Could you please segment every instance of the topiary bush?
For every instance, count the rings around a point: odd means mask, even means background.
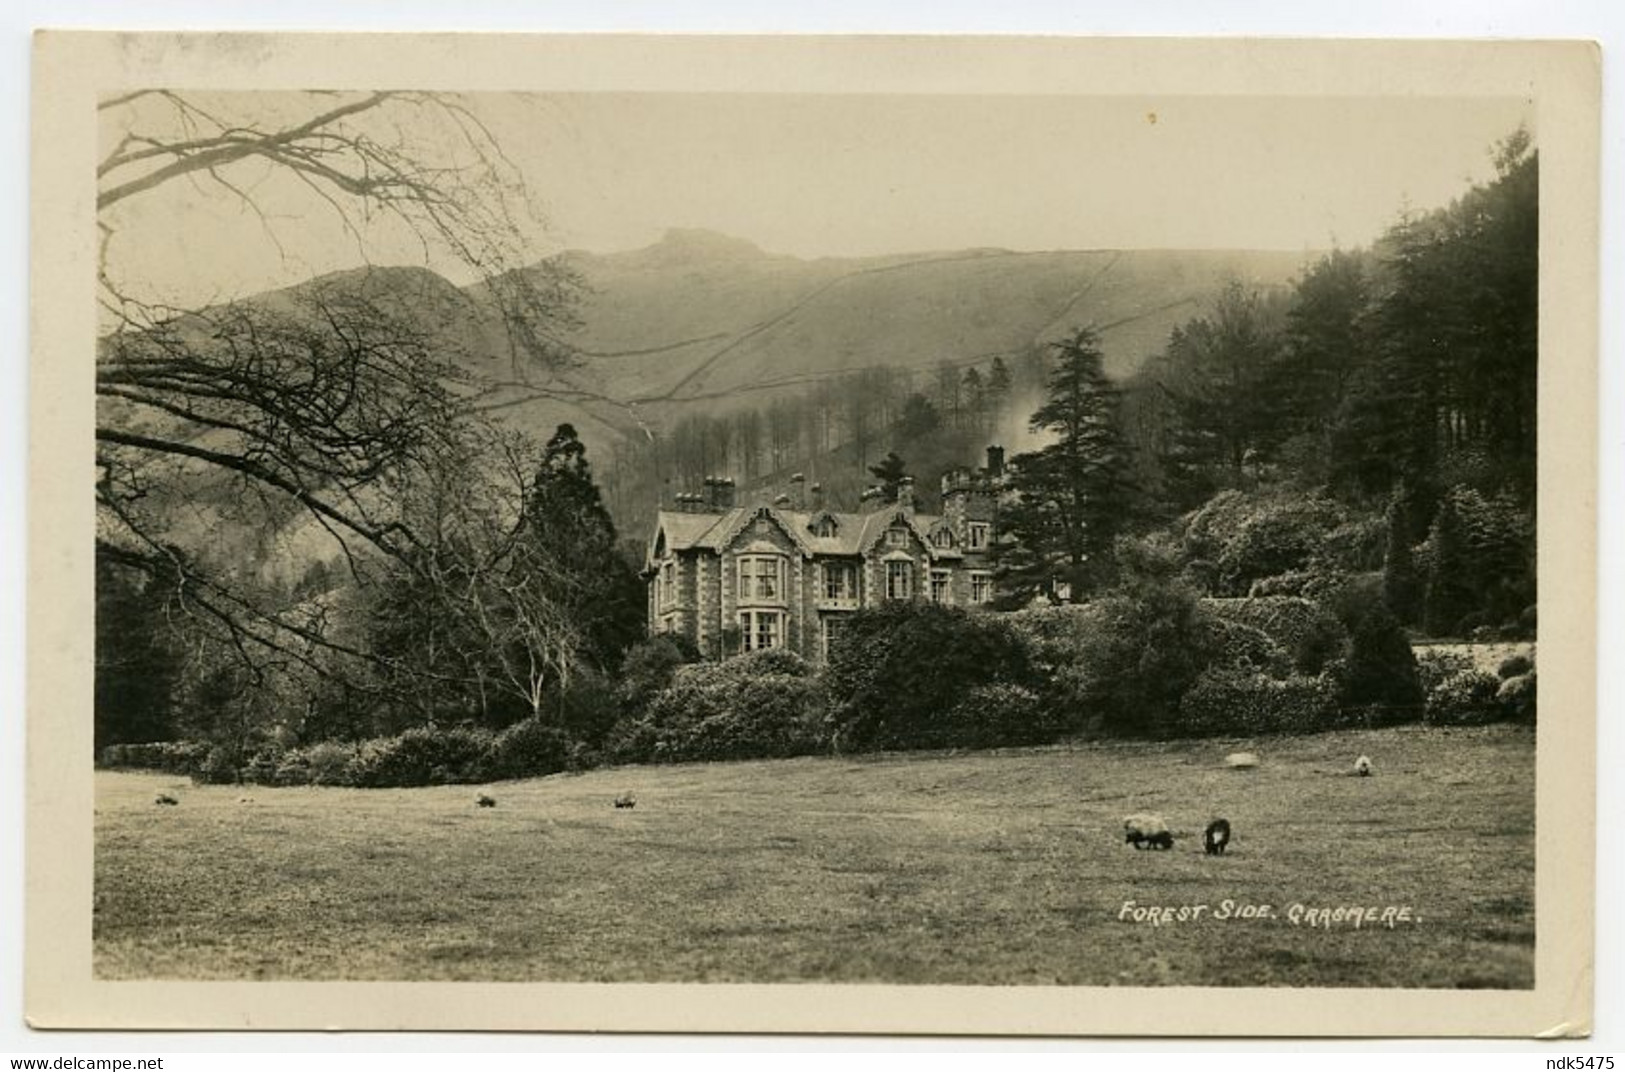
[[[992,616],[934,604],[894,603],[853,613],[833,644],[824,677],[828,685],[832,728],[839,748],[856,750],[928,748],[939,738],[937,724],[977,687],[1000,683],[1033,688],[1041,686],[1027,647],[1007,624]]]
[[[1181,699],[1178,718],[1164,727],[1170,736],[1246,736],[1275,733],[1306,733],[1339,725],[1338,683],[1329,675],[1280,677],[1216,666],[1203,673]]]
[[[517,722],[490,738],[478,766],[478,780],[489,781],[538,777],[563,771],[570,766],[572,740],[562,729],[533,717]]]
[[[370,740],[361,744],[347,766],[345,776],[351,785],[366,788],[402,787],[479,782],[482,766],[492,737],[488,732],[468,727],[444,727],[426,726],[409,729],[394,737]]]

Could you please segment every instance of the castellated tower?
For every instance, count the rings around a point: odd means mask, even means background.
[[[944,473],[941,482],[943,513],[958,546],[968,551],[990,551],[996,529],[998,504],[1004,482],[1004,449],[995,445],[987,448],[985,465],[981,469],[957,468]]]

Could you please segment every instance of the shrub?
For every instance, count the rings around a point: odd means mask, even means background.
[[[1310,565],[1325,546],[1328,535],[1341,523],[1341,512],[1332,502],[1292,498],[1252,503],[1221,544],[1217,558],[1220,589],[1231,594],[1244,594],[1259,580],[1301,570]]]
[[[815,673],[812,665],[800,656],[786,649],[775,648],[738,655],[719,662],[705,662],[678,667],[672,678],[675,682],[697,681],[712,682],[744,680],[765,676],[809,677]]]
[[[1272,676],[1284,676],[1291,668],[1287,653],[1279,643],[1263,630],[1253,625],[1216,615],[1210,620],[1210,634],[1214,651],[1213,660],[1215,665],[1268,673]]]
[[[1528,654],[1514,654],[1501,661],[1497,670],[1497,676],[1504,681],[1508,679],[1528,674],[1533,671],[1535,665],[1533,660]]]
[[[923,747],[984,748],[1041,744],[1053,741],[1065,727],[1065,719],[1051,704],[1047,704],[1035,690],[1016,684],[998,682],[974,687],[922,741]]]
[[[748,676],[723,670],[720,664],[713,678],[688,675],[654,697],[650,704],[643,743],[650,759],[666,762],[785,757],[821,751],[825,744],[822,690],[815,679],[787,674],[758,674]],[[635,742],[637,734],[622,734],[616,746],[624,750]]]
[[[1201,675],[1180,702],[1178,720],[1167,727],[1169,734],[1184,736],[1248,736],[1271,733],[1300,733],[1332,727],[1340,721],[1336,682],[1328,675],[1294,675],[1280,679],[1258,673],[1215,667]]]
[[[1532,670],[1527,673],[1506,678],[1501,683],[1495,695],[1495,701],[1503,716],[1514,720],[1533,722],[1536,718],[1536,673]]]
[[[178,775],[191,775],[200,768],[209,755],[211,747],[204,742],[174,741],[139,743],[110,746],[102,752],[104,766],[153,770]]]
[[[441,727],[427,726],[409,729],[395,737],[369,740],[361,744],[347,765],[345,777],[353,785],[366,788],[401,787],[477,782],[490,739],[489,733],[468,727]]]
[[[833,730],[841,747],[859,749],[926,747],[937,723],[977,686],[1002,683],[1032,687],[1038,681],[1026,646],[1011,628],[997,618],[934,604],[895,603],[854,613],[833,644],[827,669]]]
[[[208,784],[230,784],[240,781],[241,771],[236,752],[223,745],[216,745],[210,749],[205,758],[193,771],[192,776],[195,781]]]
[[[351,764],[357,752],[356,746],[333,741],[315,743],[304,751],[303,757],[308,784],[323,786],[347,786],[355,784],[351,776]],[[282,784],[294,784],[286,781]]]
[[[1384,598],[1382,574],[1349,575],[1342,585],[1325,596],[1326,605],[1349,634],[1348,652],[1340,671],[1344,705],[1368,708],[1366,723],[1412,721],[1422,710],[1426,694],[1419,681],[1417,661],[1409,637]]]
[[[1441,725],[1472,725],[1493,721],[1500,713],[1496,706],[1496,698],[1501,683],[1493,675],[1477,670],[1467,670],[1452,675],[1439,682],[1427,695],[1425,718],[1429,723]]]
[[[1204,601],[1203,607],[1220,620],[1252,627],[1260,631],[1283,649],[1291,669],[1300,674],[1318,675],[1335,659],[1345,658],[1349,653],[1351,642],[1348,632],[1334,614],[1316,602],[1297,596],[1271,596],[1240,599],[1213,599]]]
[[[1474,670],[1476,665],[1471,657],[1461,652],[1438,648],[1427,648],[1417,657],[1418,681],[1425,694],[1430,694],[1445,680],[1458,674]]]
[[[284,750],[278,745],[268,744],[257,750],[242,767],[241,776],[243,781],[261,785],[278,785],[277,773],[284,758]]]
[[[634,712],[641,712],[653,695],[670,685],[678,667],[699,661],[700,655],[693,643],[680,634],[659,634],[645,639],[628,650],[622,663],[620,681],[622,699]]]
[[[558,727],[532,717],[513,724],[490,739],[478,768],[479,780],[498,780],[538,777],[566,770],[569,764],[571,741],[567,734]]]

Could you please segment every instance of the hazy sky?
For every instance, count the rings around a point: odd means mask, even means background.
[[[1434,208],[1491,174],[1489,148],[1521,123],[1532,124],[1532,106],[1515,99],[830,96],[639,94],[514,95],[474,97],[472,104],[547,210],[548,230],[531,233],[537,255],[568,246],[603,251],[646,246],[668,227],[703,227],[749,239],[768,251],[814,257],[996,246],[1015,249],[1152,248],[1260,248],[1297,250],[1366,244],[1394,221],[1402,206]],[[252,292],[362,262],[357,242],[312,192],[252,163],[230,178],[255,198],[259,213],[210,183],[177,184],[119,205],[110,259],[114,272],[159,297],[186,303]],[[373,263],[427,263],[462,282],[456,266],[385,223],[361,236]],[[291,93],[214,95],[209,104],[241,115],[292,116],[313,105]],[[374,133],[433,155],[448,143],[443,129],[414,123],[384,127],[380,115]],[[122,136],[115,118],[103,137]]]

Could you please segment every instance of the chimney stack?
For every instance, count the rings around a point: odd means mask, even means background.
[[[736,504],[736,484],[732,478],[720,478],[716,481],[715,492],[715,505],[720,510],[732,510]]]
[[[806,478],[803,472],[795,472],[789,478],[790,487],[789,496],[793,509],[800,511],[805,510],[805,498],[804,491],[806,483]]]
[[[914,480],[912,476],[904,476],[898,481],[897,501],[905,516],[913,516],[916,504]]]
[[[809,490],[811,498],[811,503],[813,511],[822,511],[824,507],[824,498],[823,489],[821,483],[815,482],[810,485]]]

